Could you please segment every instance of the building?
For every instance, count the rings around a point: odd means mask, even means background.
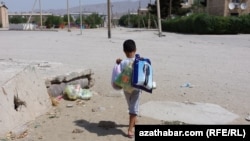
[[[139,16],[140,15],[144,15],[144,16],[148,14],[149,11],[148,8],[138,8],[138,12],[137,10]]]
[[[200,2],[205,8],[205,11],[209,14],[219,16],[235,16],[247,14],[250,14],[250,0],[184,0],[182,4],[183,8],[185,8],[192,7],[190,6],[196,2]]]
[[[8,9],[3,2],[2,4],[1,2],[0,7],[0,27],[4,28],[8,28],[9,26],[8,10]]]
[[[250,14],[250,0],[207,0],[207,10],[209,14],[223,16],[235,16],[247,14]]]

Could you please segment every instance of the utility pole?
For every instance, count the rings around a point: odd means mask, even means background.
[[[80,33],[82,36],[82,9],[81,0],[79,0],[80,10],[79,8],[80,12]]]
[[[108,21],[108,38],[111,38],[111,11],[110,0],[107,0],[107,7]]]
[[[171,14],[172,10],[172,0],[170,0],[169,9],[169,17],[171,20],[171,16],[172,12]]]
[[[34,9],[34,8],[36,4],[37,0],[34,1],[36,2],[34,2],[31,14],[29,17],[28,22],[27,20],[27,25],[28,25],[31,19]]]
[[[157,0],[157,9],[158,23],[159,33],[159,37],[163,36],[162,35],[162,33],[161,20],[160,7],[160,2],[161,1]]]
[[[114,22],[113,17],[114,19],[113,10],[113,5],[111,3],[111,27],[114,27]]]
[[[148,14],[149,13],[148,25],[148,29],[150,29],[151,24],[151,20],[150,13],[151,9],[149,6],[148,12],[149,10]],[[150,1],[150,5],[151,7],[151,0]]]
[[[70,29],[70,21],[69,8],[69,0],[67,0],[67,8],[68,22],[68,32],[72,31]]]
[[[41,21],[40,25],[40,29],[42,29],[43,24],[42,17],[42,11],[41,0],[39,0],[40,13],[40,23]]]
[[[130,9],[128,9],[128,28],[130,25]]]

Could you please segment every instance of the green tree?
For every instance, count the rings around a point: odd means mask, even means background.
[[[126,14],[128,15],[124,15],[120,17],[119,21],[118,21],[120,26],[131,27],[136,28],[140,27],[139,28],[143,27],[144,28],[148,27],[149,22],[148,24],[148,22],[150,18],[150,23],[151,23],[150,27],[153,28],[157,27],[156,26],[154,23],[157,18],[155,17],[157,16],[146,14],[148,15],[134,15]]]
[[[62,23],[63,25],[63,19],[59,16],[50,15],[50,17],[49,15],[45,22],[46,27],[49,28],[54,27],[52,26],[59,27]]]
[[[33,20],[31,22],[34,24],[36,24],[40,23],[40,17],[38,16],[34,16]]]
[[[75,23],[80,26],[81,21],[80,20],[80,16],[76,19]],[[86,18],[83,14],[82,16],[82,26],[85,24],[84,19]]]
[[[9,22],[13,24],[24,23],[28,22],[27,21],[27,18],[25,18],[21,16],[12,16],[11,18],[10,16]]]
[[[95,13],[92,14],[88,16],[84,19],[84,23],[89,24],[87,25],[91,28],[96,28],[103,23],[103,20],[100,15],[99,15]]]
[[[139,26],[139,22],[140,18],[138,15],[132,15],[128,14],[126,15],[122,15],[124,16],[120,17],[119,22],[118,20],[119,25],[127,27],[133,27],[131,28],[138,27]]]
[[[68,23],[68,15],[64,15],[63,18],[63,22]],[[70,21],[70,22],[74,22],[74,21],[71,15],[69,15]],[[67,24],[66,23],[66,25],[67,25]]]
[[[205,13],[205,11],[206,1],[204,0],[194,0],[194,2],[191,7],[190,9],[191,9],[193,13]]]
[[[128,26],[128,21],[129,23],[128,18],[129,15],[128,14],[126,15],[121,16],[118,22],[120,26]]]

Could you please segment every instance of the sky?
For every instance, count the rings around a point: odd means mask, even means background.
[[[33,7],[35,8],[33,9],[39,9],[39,0],[0,0],[0,2],[4,2],[7,7],[9,12],[27,12],[32,11]],[[54,9],[67,9],[67,0],[40,0],[41,2],[41,6],[43,10]],[[79,6],[80,1],[83,6],[86,5],[102,3],[107,3],[107,0],[69,0],[69,7],[74,7]],[[110,0],[111,2],[124,1],[140,1],[138,0]]]

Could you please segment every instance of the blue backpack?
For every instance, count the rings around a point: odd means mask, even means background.
[[[136,54],[135,56],[135,60],[133,64],[132,79],[132,81],[131,82],[133,87],[143,90],[147,92],[152,93],[153,87],[153,68],[152,68],[150,59],[146,58],[141,58],[139,54]]]

